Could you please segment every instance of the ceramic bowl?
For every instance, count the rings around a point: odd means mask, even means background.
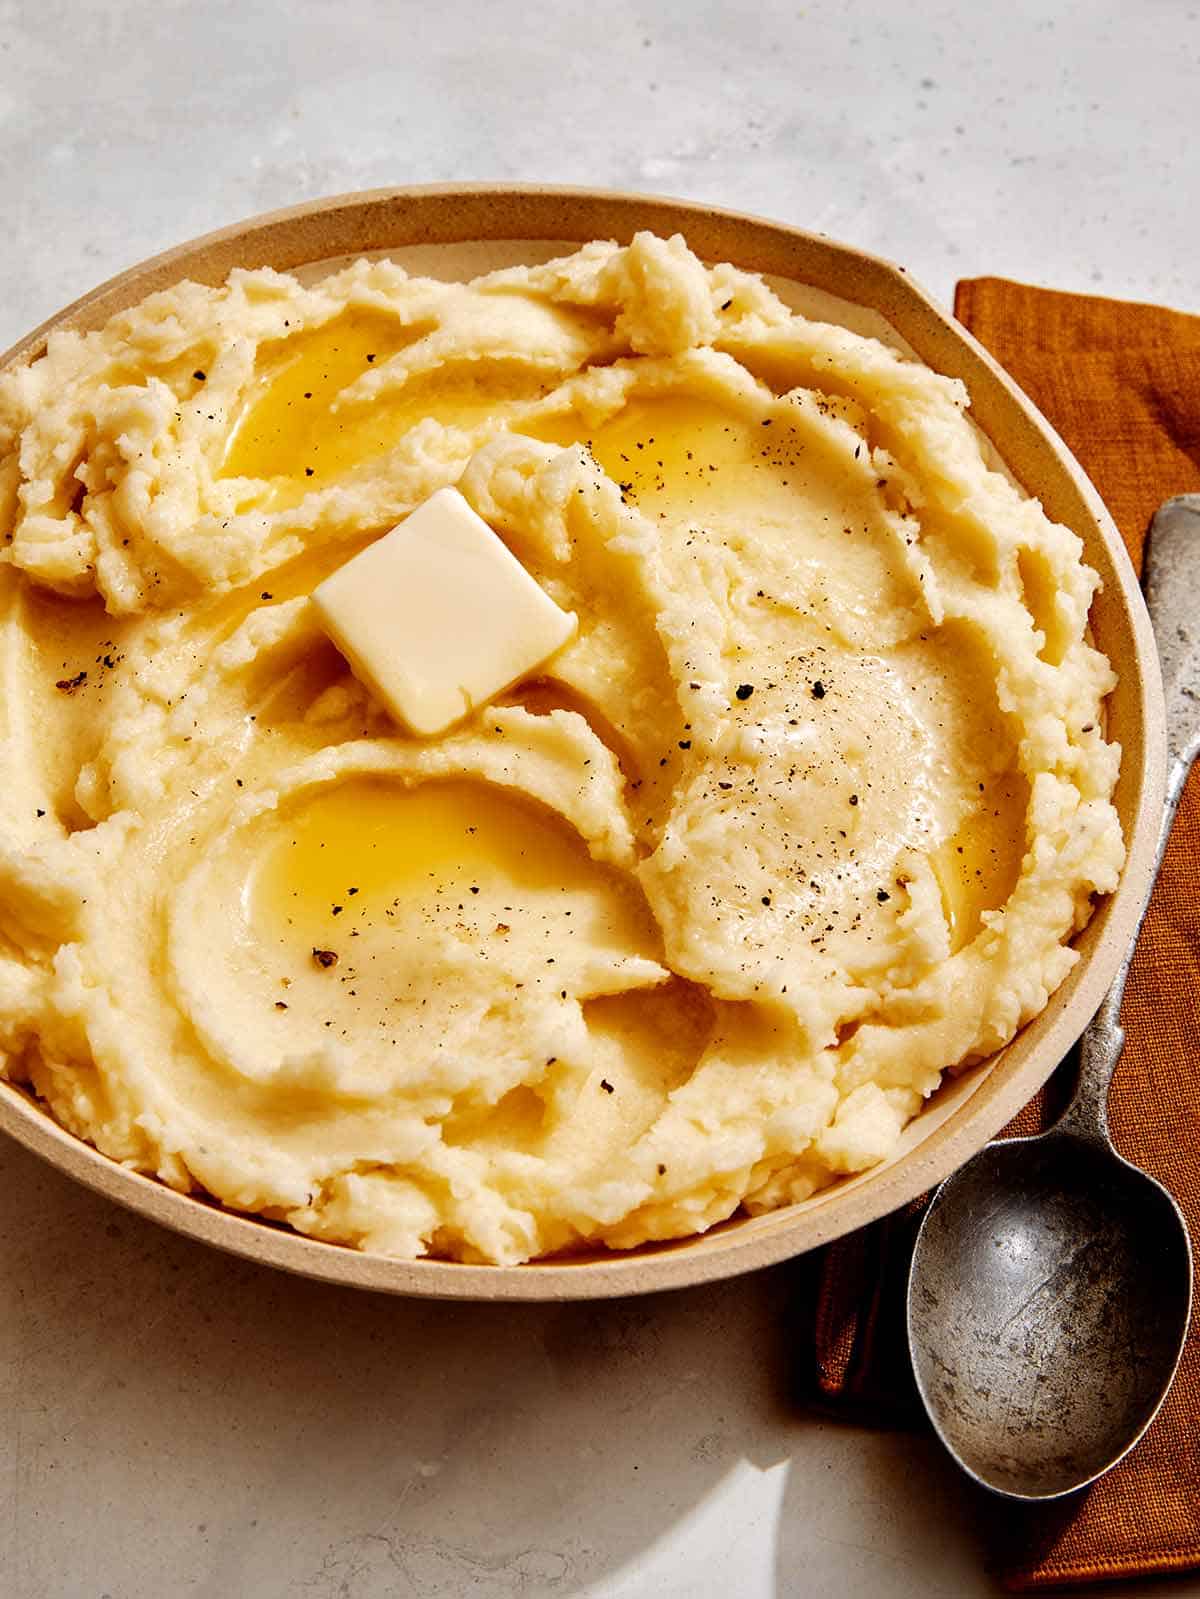
[[[1023,488],[1079,535],[1103,585],[1091,612],[1094,637],[1120,674],[1108,708],[1110,732],[1125,752],[1115,799],[1130,851],[1122,880],[1076,942],[1082,958],[1042,1013],[996,1056],[948,1080],[908,1127],[895,1154],[885,1163],[795,1204],[758,1217],[736,1217],[699,1237],[664,1245],[507,1267],[402,1261],[305,1238],[287,1229],[172,1190],[113,1162],[61,1129],[28,1093],[0,1082],[0,1128],[77,1180],[144,1216],[243,1257],[347,1286],[418,1296],[490,1300],[606,1297],[681,1287],[761,1267],[831,1241],[903,1205],[941,1180],[996,1134],[1047,1078],[1096,1010],[1133,933],[1159,824],[1164,765],[1162,693],[1155,645],[1137,581],[1113,521],[1079,467],[1051,427],[980,345],[898,267],[810,232],[696,204],[614,192],[539,187],[445,186],[363,192],[270,213],[181,246],[127,271],[71,305],[0,358],[0,365],[37,357],[52,329],[96,329],[114,313],[185,277],[216,285],[234,268],[267,266],[312,275],[324,264],[371,252],[394,254],[412,268],[448,277],[469,276],[498,260],[542,259],[595,237],[626,241],[639,229],[683,234],[697,254],[788,281],[799,301],[833,295],[869,328],[881,317],[932,369],[964,379],[971,393],[971,414]]]

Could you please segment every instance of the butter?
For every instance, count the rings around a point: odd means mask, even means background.
[[[455,488],[443,488],[418,507],[401,524],[345,564],[315,589],[312,597],[323,626],[356,675],[406,728],[422,736],[434,736],[537,669],[575,633],[576,617],[557,606]]]

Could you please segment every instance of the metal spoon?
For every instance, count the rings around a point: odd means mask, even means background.
[[[907,1303],[908,1337],[917,1387],[934,1428],[959,1465],[980,1484],[1013,1500],[1057,1499],[1094,1481],[1131,1450],[1156,1415],[1174,1377],[1186,1335],[1192,1296],[1191,1248],[1185,1219],[1166,1188],[1118,1155],[1109,1139],[1106,1110],[1109,1084],[1125,1040],[1118,1015],[1137,936],[1083,1040],[1077,1093],[1057,1125],[1039,1136],[990,1143],[938,1188],[921,1224],[910,1268]],[[1187,776],[1200,745],[1200,495],[1167,501],[1153,521],[1146,563],[1146,592],[1165,680],[1169,769],[1164,815],[1148,902]]]

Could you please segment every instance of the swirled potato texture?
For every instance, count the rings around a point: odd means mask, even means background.
[[[681,240],[642,236],[457,285],[365,260],[309,286],[270,271],[235,272],[221,288],[184,283],[0,376],[0,763],[0,1069],[112,1159],[307,1234],[396,1256],[515,1263],[567,1250],[691,1236],[740,1211],[778,1207],[883,1159],[947,1069],[990,1054],[1043,1007],[1076,958],[1068,941],[1119,876],[1124,847],[1111,796],[1120,754],[1102,730],[1113,671],[1086,634],[1095,581],[1079,542],[997,469],[968,417],[965,389],[887,344],[789,309],[754,275],[701,263]],[[579,630],[543,671],[435,740],[404,736],[320,630],[309,596],[317,583],[443,486],[456,485]]]

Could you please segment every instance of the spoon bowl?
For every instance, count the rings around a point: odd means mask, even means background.
[[[943,1184],[924,1218],[915,1247],[908,1323],[918,1390],[942,1440],[969,1474],[984,1486],[1014,1499],[1048,1499],[1069,1493],[1094,1480],[1132,1448],[1156,1415],[1178,1365],[1189,1320],[1192,1276],[1189,1234],[1170,1194],[1154,1179],[1113,1154],[1107,1143],[1069,1129],[991,1144]]]

